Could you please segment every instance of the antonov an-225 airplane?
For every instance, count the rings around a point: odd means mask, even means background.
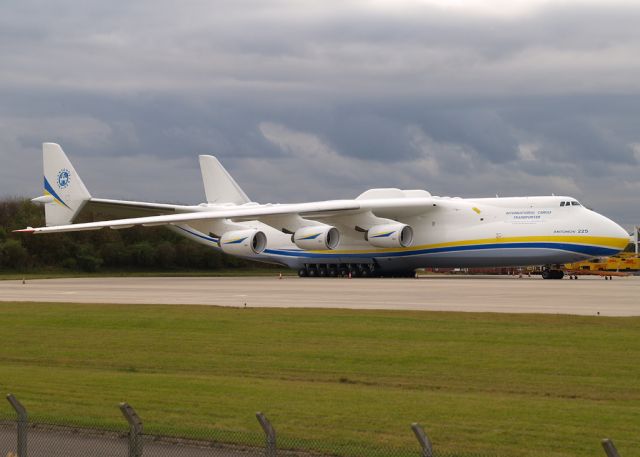
[[[165,226],[193,240],[229,254],[249,259],[278,264],[297,269],[300,276],[379,276],[408,274],[420,267],[464,267],[544,265],[544,279],[560,279],[563,275],[556,265],[596,257],[613,255],[624,249],[629,242],[629,234],[613,221],[584,207],[573,197],[551,196],[507,198],[455,198],[434,196],[425,190],[371,189],[353,199],[291,204],[260,204],[252,202],[214,156],[199,156],[207,203],[189,206],[93,198],[59,145],[52,143],[43,143],[44,195],[32,200],[45,206],[46,227],[18,230],[30,233],[48,233],[90,230],[105,228],[123,229],[135,226]],[[73,223],[84,210],[120,218],[86,223]]]

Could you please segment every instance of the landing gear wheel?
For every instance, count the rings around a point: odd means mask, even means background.
[[[341,277],[345,277],[348,276],[349,270],[345,268],[340,268],[339,273],[339,274]]]
[[[331,277],[337,277],[338,275],[338,271],[334,268],[330,268],[328,271],[328,275]]]
[[[546,269],[542,271],[541,275],[543,279],[562,279],[564,276],[564,272],[561,270],[550,270]]]
[[[363,277],[369,277],[371,276],[371,272],[368,268],[364,268],[360,271],[360,275]]]
[[[318,276],[322,277],[326,277],[327,275],[327,270],[324,268],[319,268],[318,271]]]
[[[308,271],[308,276],[311,277],[317,277],[318,275],[318,271],[314,268],[309,268]]]
[[[302,268],[298,270],[298,276],[301,277],[306,277],[308,276],[308,272],[306,268]]]

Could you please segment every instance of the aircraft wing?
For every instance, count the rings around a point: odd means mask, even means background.
[[[187,207],[180,205],[163,204],[143,202],[114,200],[108,199],[90,198],[82,208],[81,215],[86,212],[90,212],[96,214],[109,215],[113,217],[138,217],[189,212],[193,211],[193,207]]]
[[[109,227],[114,229],[127,228],[137,225],[149,226],[170,225],[177,225],[194,221],[222,219],[258,220],[262,217],[279,215],[296,214],[304,217],[308,215],[320,216],[325,215],[334,215],[341,212],[345,213],[360,210],[360,205],[357,201],[347,200],[293,204],[259,205],[245,207],[241,206],[218,210],[205,209],[201,211],[178,214],[131,218],[94,222],[34,228],[29,227],[14,232],[33,233],[52,233],[93,230]]]
[[[200,211],[185,212],[177,214],[175,212],[184,211],[184,207],[170,205],[138,203],[133,209],[137,211],[147,204],[148,211],[173,211],[174,214],[165,214],[153,216],[129,218],[35,228],[31,227],[14,231],[26,233],[53,233],[95,230],[107,227],[115,229],[128,228],[138,225],[147,226],[176,225],[195,221],[227,219],[236,222],[256,220],[266,220],[270,217],[279,216],[299,216],[308,220],[319,219],[339,221],[343,218],[351,218],[366,214],[379,218],[398,220],[422,214],[442,206],[449,206],[453,203],[431,198],[421,198],[419,199],[357,200],[344,200],[291,204],[243,205],[220,209],[212,209],[204,208]],[[99,200],[99,205],[109,206],[110,200]]]

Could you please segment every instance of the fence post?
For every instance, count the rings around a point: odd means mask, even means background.
[[[432,444],[429,438],[425,432],[422,426],[418,423],[412,423],[411,427],[421,447],[421,457],[433,457],[433,453]]]
[[[143,425],[142,421],[134,409],[130,405],[125,402],[119,404],[119,408],[129,424],[129,457],[142,457],[143,453],[143,440],[142,436],[143,429]]]
[[[9,402],[17,414],[17,453],[18,457],[27,457],[27,441],[28,419],[28,414],[25,408],[13,394],[8,394],[6,398]]]
[[[608,457],[620,457],[620,456],[612,440],[608,439],[603,439],[601,442],[603,448]]]
[[[276,441],[276,432],[274,428],[270,422],[262,412],[257,412],[256,417],[260,424],[265,434],[266,442],[265,457],[276,457],[277,450]]]

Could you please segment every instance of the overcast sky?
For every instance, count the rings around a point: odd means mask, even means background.
[[[196,1],[136,0],[117,2],[85,0],[3,0],[0,4],[0,195],[33,196],[41,194],[41,142],[60,142],[94,196],[197,204],[204,199],[196,155],[216,154],[252,199],[262,202],[285,202],[354,197],[370,187],[424,188],[437,195],[466,196],[571,195],[628,227],[640,221],[640,2],[477,0],[272,0]]]

